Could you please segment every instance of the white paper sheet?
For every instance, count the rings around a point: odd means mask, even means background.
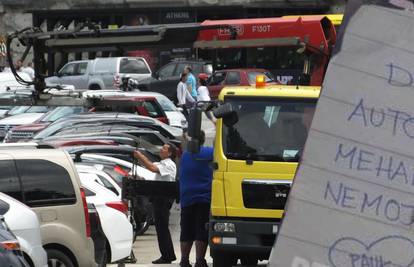
[[[269,266],[286,267],[379,267],[414,266],[414,232],[412,228],[414,221],[414,37],[414,15],[408,11],[396,10],[372,5],[361,7],[354,15],[347,26],[340,52],[332,58],[325,79],[321,95],[299,168],[289,197],[286,214],[269,261]]]

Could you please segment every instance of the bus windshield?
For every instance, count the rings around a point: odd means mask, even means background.
[[[247,160],[272,161],[285,161],[298,162],[300,156],[307,136],[316,106],[317,99],[279,98],[255,98],[243,99],[243,97],[226,97],[225,102],[230,103],[235,107],[237,114],[238,120],[235,124],[227,126],[223,126],[223,147],[225,155],[230,159]]]

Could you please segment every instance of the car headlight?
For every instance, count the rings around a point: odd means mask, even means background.
[[[213,229],[217,232],[235,232],[235,227],[234,223],[215,223]]]

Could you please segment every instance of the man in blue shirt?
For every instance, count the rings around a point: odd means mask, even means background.
[[[196,100],[197,98],[197,82],[195,77],[192,73],[192,69],[191,66],[187,65],[184,70],[184,71],[187,75],[187,79],[186,83],[192,97]]]
[[[213,171],[210,165],[213,159],[213,148],[202,146],[198,154],[192,154],[185,151],[181,158],[180,167],[180,181],[181,221],[180,225],[181,229],[180,241],[182,258],[181,257],[180,267],[191,267],[189,260],[189,256],[193,242],[195,242],[196,252],[196,260],[195,267],[206,267],[208,266],[205,260],[205,256],[208,243],[208,232],[205,226],[209,219],[211,196],[211,188]],[[203,146],[205,139],[205,133],[202,131],[200,142]]]

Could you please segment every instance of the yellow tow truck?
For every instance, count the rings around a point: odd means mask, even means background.
[[[320,92],[320,87],[277,85],[264,85],[259,75],[256,86],[224,88],[219,95],[219,105],[214,111],[217,120],[214,150],[211,214],[209,225],[209,245],[214,267],[222,267],[233,266],[240,258],[242,265],[253,266],[260,260],[268,259],[272,247],[280,225],[292,181],[296,171]],[[189,135],[197,135],[189,127]]]

